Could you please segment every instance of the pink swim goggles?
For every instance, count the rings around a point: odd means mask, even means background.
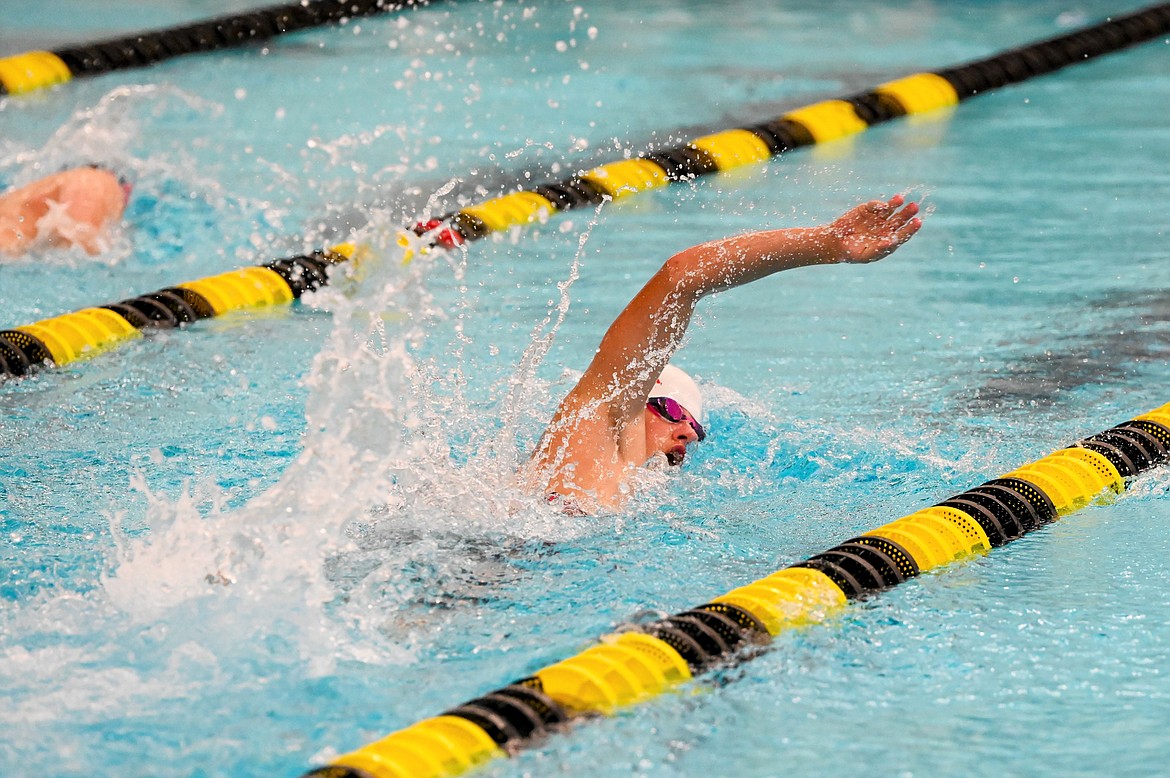
[[[647,407],[652,410],[658,415],[669,422],[676,423],[687,421],[696,434],[698,442],[702,442],[706,436],[703,426],[683,408],[683,406],[673,399],[668,397],[652,397],[647,400]]]

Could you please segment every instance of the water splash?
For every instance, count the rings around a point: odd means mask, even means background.
[[[175,500],[152,494],[140,478],[134,485],[148,497],[147,534],[129,537],[115,516],[110,525],[120,544],[102,585],[115,605],[145,623],[190,618],[253,634],[276,630],[290,639],[316,672],[327,672],[340,657],[375,662],[407,661],[415,629],[446,617],[415,607],[436,598],[473,603],[516,575],[511,559],[529,542],[544,543],[572,537],[583,529],[517,488],[515,472],[526,453],[525,434],[516,430],[541,414],[547,391],[535,374],[567,312],[579,254],[560,288],[559,301],[539,326],[517,372],[473,401],[468,395],[460,343],[465,305],[446,310],[437,304],[427,286],[433,275],[442,283],[461,283],[466,256],[439,253],[404,266],[390,215],[378,212],[355,238],[371,247],[372,257],[302,303],[330,311],[331,332],[303,381],[308,389],[302,450],[275,485],[238,510],[200,512],[207,500],[185,493]],[[436,358],[433,345],[446,333],[456,345],[455,353]]]
[[[171,168],[168,160],[148,157],[144,149],[156,147],[145,128],[163,121],[180,125],[214,120],[222,114],[224,106],[197,97],[178,88],[162,85],[129,85],[112,89],[93,105],[77,109],[40,148],[25,148],[3,156],[0,168],[11,175],[17,186],[66,167],[82,164],[98,164],[116,171],[137,174]],[[219,186],[216,181],[199,179],[202,183]],[[192,171],[200,167],[189,160]]]

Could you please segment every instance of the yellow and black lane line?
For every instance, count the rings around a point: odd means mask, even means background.
[[[1105,492],[1122,493],[1131,479],[1170,460],[1170,403],[945,500],[896,520],[698,606],[633,630],[605,636],[602,642],[520,680],[360,748],[305,774],[305,778],[435,778],[458,775],[487,760],[525,747],[587,715],[607,714],[664,692],[704,672],[751,656],[744,648],[763,644],[782,631],[821,622],[856,598],[866,598],[931,570],[1003,545],[1088,504]],[[440,721],[448,736],[439,736]]]
[[[868,127],[897,118],[947,108],[984,92],[1045,74],[1170,33],[1170,4],[1164,3],[1061,36],[1002,52],[988,58],[934,72],[919,73],[885,83],[860,94],[805,106],[768,121],[697,138],[673,148],[649,152],[639,157],[606,164],[565,180],[514,192],[415,225],[415,236],[428,236],[431,243],[411,248],[451,247],[505,230],[543,221],[556,212],[597,204],[607,197],[612,199],[765,160],[798,148],[827,142],[864,131]]]
[[[267,7],[245,13],[218,17],[196,23],[49,51],[32,51],[0,59],[0,95],[27,93],[67,82],[76,77],[99,75],[112,71],[144,67],[178,56],[207,52],[264,41],[283,34],[351,19],[428,5],[431,0],[309,0],[302,2]]]
[[[743,648],[760,645],[786,629],[818,623],[853,600],[875,594],[932,569],[996,548],[1084,506],[1106,491],[1121,492],[1132,478],[1170,460],[1170,403],[955,496],[890,523],[698,606],[631,631],[606,636],[599,644],[522,679],[351,752],[305,774],[305,778],[390,778],[455,776],[488,759],[515,751],[569,725],[578,716],[605,714],[664,692],[710,669],[748,657]],[[437,736],[441,721],[449,737]]]
[[[139,337],[145,329],[178,327],[235,310],[288,303],[328,283],[327,267],[351,258],[355,247],[342,245],[327,251],[273,261],[265,265],[240,269],[133,297],[103,306],[87,308],[0,332],[0,376],[23,376],[43,367],[59,366],[95,355],[124,341]]]

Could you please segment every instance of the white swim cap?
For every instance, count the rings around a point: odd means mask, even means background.
[[[684,407],[694,418],[702,422],[703,414],[703,406],[701,394],[698,386],[691,376],[684,371],[672,365],[667,365],[649,393],[648,398],[666,397],[674,400]]]

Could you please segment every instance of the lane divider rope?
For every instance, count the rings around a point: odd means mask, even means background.
[[[436,247],[449,249],[486,236],[543,221],[558,212],[591,205],[719,171],[762,162],[787,151],[847,136],[891,119],[945,108],[987,91],[1037,76],[1170,33],[1170,3],[1163,3],[1083,29],[944,70],[909,75],[848,98],[827,100],[786,113],[770,121],[702,136],[680,146],[602,165],[559,182],[513,192],[418,224],[397,236],[407,259]],[[134,331],[91,308],[0,332],[0,376],[24,375],[39,367],[62,365],[96,353],[140,333],[144,327],[180,325],[240,307],[279,304],[299,297],[302,292],[328,283],[327,267],[353,256],[354,246],[344,251],[320,251],[311,256],[277,260],[265,266],[289,284],[289,293],[273,292],[266,274],[250,268],[144,295],[103,308],[122,316]],[[387,4],[365,0],[345,6],[389,8]],[[306,277],[313,280],[309,287],[301,285]],[[220,301],[194,299],[207,295]]]
[[[76,77],[93,76],[114,71],[148,66],[174,57],[261,42],[284,34],[351,19],[428,5],[431,0],[309,0],[301,2],[263,8],[248,13],[218,17],[196,23],[49,51],[32,51],[0,59],[0,94],[20,95],[65,83]]]
[[[301,256],[276,260],[265,265],[234,270],[101,306],[83,309],[0,332],[0,375],[23,376],[41,366],[59,366],[98,354],[124,341],[139,337],[146,328],[172,328],[237,310],[288,303],[328,283],[327,267],[355,258],[360,249],[351,244],[340,244],[327,250]]]
[[[854,600],[873,595],[933,569],[989,551],[1082,508],[1103,494],[1121,493],[1134,477],[1170,460],[1170,403],[952,497],[848,540],[828,550],[692,608],[631,631],[607,635],[597,644],[521,679],[336,758],[331,763],[304,774],[304,778],[438,778],[458,775],[495,757],[514,752],[589,715],[606,715],[663,693],[711,669],[751,658],[752,650],[786,630],[824,622]]]
[[[1170,33],[1170,4],[1164,3],[1067,34],[1003,52],[988,58],[934,72],[918,73],[880,85],[868,91],[799,108],[770,121],[700,137],[679,146],[603,165],[565,180],[504,195],[416,225],[414,234],[434,236],[422,249],[437,245],[449,248],[505,230],[545,220],[555,212],[596,205],[607,198],[614,200],[671,183],[761,162],[791,150],[853,135],[892,119],[943,109],[990,90],[1048,73]],[[408,235],[401,242],[410,250],[416,246]]]

